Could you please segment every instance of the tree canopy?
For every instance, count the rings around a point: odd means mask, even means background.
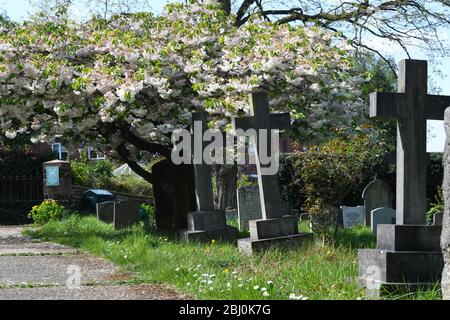
[[[352,62],[345,42],[337,41],[331,31],[316,27],[281,25],[253,18],[237,29],[234,16],[227,16],[216,1],[192,2],[188,4],[169,4],[161,16],[144,13],[115,15],[109,19],[96,18],[82,24],[62,17],[42,17],[0,30],[0,128],[10,139],[22,134],[31,134],[33,141],[48,141],[57,136],[75,143],[82,141],[96,142],[104,150],[118,155],[129,164],[133,164],[138,150],[162,155],[168,157],[170,153],[170,136],[173,129],[187,126],[191,111],[207,110],[213,118],[211,125],[221,128],[228,127],[230,116],[248,114],[247,94],[256,88],[269,91],[272,109],[290,111],[302,135],[311,136],[318,132],[325,133],[333,128],[347,126],[361,113],[363,104],[358,88],[363,79],[352,75]],[[138,173],[151,181],[151,174],[136,167]]]
[[[448,28],[450,24],[449,12],[450,4],[449,0],[364,0],[332,1],[310,0],[291,0],[281,2],[272,0],[220,0],[227,7],[236,14],[236,25],[243,25],[255,14],[261,15],[267,20],[276,23],[293,23],[306,26],[315,25],[334,31],[340,32],[344,38],[348,39],[354,48],[373,51],[383,57],[394,70],[396,66],[384,56],[387,54],[376,45],[382,40],[389,40],[393,45],[397,44],[409,58],[411,54],[411,49],[415,47],[421,47],[433,53],[444,55],[448,54],[448,48],[443,41],[445,37],[442,28]]]

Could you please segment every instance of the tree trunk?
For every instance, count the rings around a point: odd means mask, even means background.
[[[447,139],[446,142],[444,155],[443,160],[444,170],[444,174],[443,189],[445,205],[443,224],[443,228],[441,238],[441,247],[443,252],[445,264],[442,277],[442,292],[444,300],[450,300],[450,107],[445,112],[445,127]]]
[[[225,210],[228,208],[237,208],[237,197],[236,193],[237,185],[237,165],[236,164],[232,165],[215,165],[215,169],[216,187],[217,193],[215,196],[215,204],[217,208],[221,210]],[[231,0],[219,0],[220,3],[222,3],[224,11],[229,15],[231,12]]]
[[[170,160],[166,159],[157,163],[152,167],[153,185],[155,202],[156,216],[156,223],[158,231],[176,232],[187,227],[187,213],[196,210],[196,203],[195,196],[193,165],[174,165]]]
[[[216,190],[217,188],[216,203],[216,207],[221,210],[225,210],[228,208],[237,208],[237,197],[236,193],[237,187],[237,165],[236,164],[232,165],[215,165]]]
[[[219,0],[219,1],[222,5],[223,6],[223,10],[229,15],[231,12],[231,0]]]

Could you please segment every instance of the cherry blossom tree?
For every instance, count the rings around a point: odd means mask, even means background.
[[[170,163],[171,146],[171,134],[174,129],[188,127],[191,111],[208,111],[211,117],[211,126],[227,130],[230,126],[230,117],[248,114],[247,95],[256,88],[265,90],[269,93],[274,111],[289,111],[295,121],[294,126],[298,134],[311,137],[322,135],[333,130],[351,125],[353,120],[361,115],[363,103],[357,90],[363,79],[352,75],[352,61],[348,52],[348,44],[337,39],[331,31],[315,27],[298,27],[275,24],[252,17],[244,26],[235,27],[235,16],[226,14],[219,3],[212,1],[168,4],[160,17],[145,13],[115,15],[108,20],[96,18],[81,24],[62,17],[40,17],[16,26],[0,27],[0,130],[10,139],[24,134],[31,135],[32,142],[51,141],[57,136],[67,143],[89,142],[97,145],[101,150],[128,163],[133,170],[154,185],[159,229],[173,229],[183,228],[186,212],[195,209],[190,166],[176,166]],[[141,154],[158,155],[166,158],[150,172],[140,166],[136,160]]]

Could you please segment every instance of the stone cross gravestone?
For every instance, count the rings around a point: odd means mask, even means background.
[[[235,241],[237,233],[236,229],[227,225],[226,220],[225,211],[214,209],[214,203],[212,181],[212,166],[205,163],[203,156],[203,151],[206,146],[206,142],[202,140],[204,132],[208,129],[207,124],[208,112],[197,112],[192,114],[191,132],[193,136],[193,143],[202,146],[201,150],[197,150],[202,154],[194,154],[193,159],[196,201],[197,207],[197,211],[188,213],[187,219],[188,229],[180,231],[180,236],[182,240],[189,241],[208,242],[212,240]],[[193,148],[195,153],[196,148]]]
[[[256,92],[251,94],[250,102],[251,108],[251,117],[233,118],[233,125],[234,129],[241,129],[245,131],[249,129],[254,129],[258,132],[260,129],[269,131],[272,130],[282,130],[290,128],[290,117],[288,113],[274,114],[270,114],[269,107],[268,98],[266,94],[262,92]],[[266,167],[270,167],[270,164],[262,164],[259,160],[259,153],[263,143],[266,145],[266,150],[272,150],[270,137],[265,141],[256,141],[253,137],[253,144],[255,148],[256,165],[257,169],[258,185],[260,193],[261,210],[263,219],[278,218],[282,216],[281,207],[281,197],[279,191],[278,179],[277,175],[267,175],[261,174],[262,169]]]
[[[358,255],[359,272],[361,283],[366,289],[368,294],[375,295],[401,290],[413,291],[435,286],[442,276],[443,260],[442,253],[440,249],[440,236],[442,228],[438,226],[426,226],[426,141],[427,130],[426,123],[427,119],[443,120],[445,108],[450,104],[450,96],[437,96],[428,94],[427,86],[428,72],[427,61],[409,60],[402,60],[399,66],[398,93],[371,93],[370,117],[385,117],[397,119],[397,151],[396,172],[397,176],[396,195],[396,225],[377,225],[377,249],[367,249],[359,250]]]
[[[444,268],[443,268],[441,285],[443,300],[450,300],[450,107],[445,112],[445,125],[446,137],[445,150],[443,159],[444,169],[443,191],[444,199],[444,204],[443,223],[441,239],[441,246],[444,262]]]
[[[450,96],[428,95],[428,74],[427,61],[413,60],[402,60],[399,66],[398,93],[373,93],[370,97],[370,116],[392,118],[397,120],[397,153],[396,170],[397,176],[396,199],[396,206],[397,224],[424,225],[426,221],[425,216],[426,210],[426,167],[427,156],[426,152],[427,132],[427,120],[443,120],[445,108],[450,105]]]
[[[371,214],[372,210],[379,208],[392,208],[393,202],[393,193],[392,189],[388,184],[381,180],[377,179],[369,183],[365,188],[362,194],[362,198],[364,199],[364,203],[365,223],[367,226],[371,226]]]
[[[194,152],[198,152],[201,154],[194,154],[193,159],[195,186],[195,190],[197,209],[200,212],[204,211],[207,212],[214,210],[214,205],[212,183],[212,174],[211,165],[206,164],[202,159],[203,155],[203,151],[206,146],[206,142],[202,140],[204,132],[208,129],[207,122],[208,112],[197,112],[192,114],[192,119],[191,132],[193,136],[193,143],[202,146],[201,150],[197,150],[193,148]],[[193,134],[195,130],[197,130],[197,134]]]
[[[343,222],[344,227],[348,228],[355,227],[360,225],[364,225],[364,208],[363,206],[353,207],[342,206],[341,208],[342,212]]]
[[[250,104],[251,116],[247,117],[233,119],[233,126],[234,130],[241,129],[245,131],[249,129],[254,129],[258,133],[264,130],[269,133],[266,137],[266,141],[252,137],[255,153],[258,181],[260,203],[262,219],[254,220],[249,221],[250,238],[242,239],[238,240],[238,245],[242,253],[250,255],[255,252],[267,249],[272,246],[298,245],[304,240],[308,240],[312,239],[312,234],[300,234],[298,231],[298,218],[295,216],[283,216],[283,212],[282,207],[277,174],[265,174],[265,169],[271,167],[271,163],[265,164],[261,163],[260,159],[262,147],[265,145],[265,150],[270,150],[273,152],[271,144],[271,130],[282,130],[290,128],[290,117],[288,113],[276,114],[271,114],[269,108],[269,100],[267,94],[261,91],[254,91],[250,96]]]
[[[372,210],[371,215],[371,227],[372,231],[376,236],[377,234],[378,225],[393,224],[397,223],[396,222],[396,213],[394,209],[390,208],[384,208],[379,208]]]

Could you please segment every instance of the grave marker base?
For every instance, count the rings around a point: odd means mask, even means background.
[[[220,210],[215,210],[211,211],[197,211],[188,213],[188,230],[181,230],[179,234],[181,240],[188,242],[209,242],[213,240],[225,242],[235,242],[237,237],[237,229],[226,224],[226,220],[225,213]]]
[[[396,292],[413,292],[423,288],[428,288],[436,285],[440,281],[444,264],[442,253],[439,246],[440,229],[432,226],[404,225],[378,225],[378,240],[377,249],[362,249],[358,251],[359,279],[361,284],[366,290],[366,294],[370,296],[380,296]]]
[[[250,237],[254,239],[263,239],[280,237],[298,234],[298,218],[295,216],[284,216],[280,218],[250,220],[249,223]]]
[[[227,227],[223,229],[204,231],[198,231],[200,230],[194,231],[184,230],[180,232],[180,240],[187,242],[200,242],[207,243],[211,241],[211,240],[215,240],[221,242],[235,242],[237,237],[237,229],[228,225]]]
[[[298,233],[298,218],[295,216],[282,216],[284,217],[258,220],[249,220],[250,232],[251,238],[239,239],[238,243],[239,250],[244,254],[249,255],[267,250],[271,248],[287,248],[298,247],[304,243],[313,240],[313,233]]]
[[[246,238],[238,240],[238,246],[240,251],[244,254],[249,256],[254,254],[263,252],[272,248],[286,249],[290,249],[299,247],[304,244],[311,242],[313,239],[313,233],[299,233],[297,234],[281,237],[262,239]]]
[[[422,292],[435,289],[437,285],[437,281],[432,283],[407,283],[409,284],[401,283],[391,283],[387,284],[382,282],[379,289],[365,289],[365,293],[367,298],[376,299],[383,297],[390,296],[397,294],[406,294],[418,292]]]

